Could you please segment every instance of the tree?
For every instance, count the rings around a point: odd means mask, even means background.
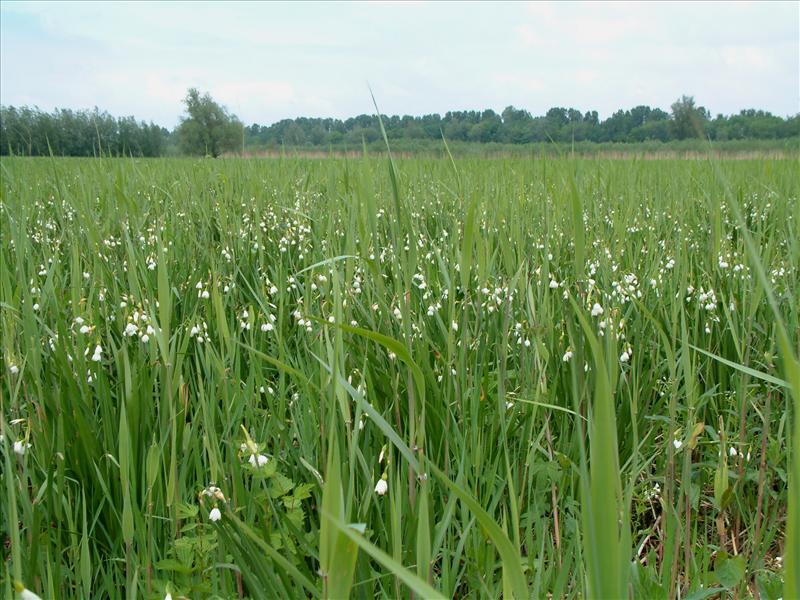
[[[694,137],[703,137],[705,132],[705,124],[709,118],[708,112],[704,107],[695,107],[695,102],[693,97],[684,95],[671,106],[673,119],[672,122],[673,136],[678,139],[684,139]]]
[[[214,101],[208,93],[201,96],[199,91],[195,88],[190,88],[184,100],[186,106],[187,116],[183,117],[177,131],[181,150],[187,154],[211,156],[215,158],[224,152],[233,150],[240,147],[242,140],[243,126],[236,116],[230,115],[226,109]]]

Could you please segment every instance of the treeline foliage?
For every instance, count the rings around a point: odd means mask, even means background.
[[[746,139],[782,139],[800,135],[800,115],[782,118],[760,110],[743,110],[737,115],[712,117],[707,109],[695,105],[693,98],[685,96],[673,104],[669,113],[661,109],[642,106],[616,112],[604,121],[599,118],[597,111],[582,112],[572,108],[551,108],[544,116],[532,116],[528,111],[509,106],[499,114],[491,109],[480,111],[450,111],[443,116],[432,114],[419,117],[407,116],[381,116],[389,139],[438,140],[443,134],[448,141],[513,144],[545,142],[622,142],[669,141],[693,138],[707,138],[720,141]],[[328,118],[308,118],[286,119],[269,126],[252,125],[246,128],[246,145],[266,148],[282,146],[299,147],[317,146],[322,147],[348,145],[358,147],[364,142],[369,144],[382,138],[377,116],[364,114],[344,120]]]
[[[78,156],[111,155],[158,156],[166,154],[209,155],[214,156],[243,149],[312,148],[360,148],[362,144],[371,145],[382,140],[377,116],[364,114],[344,120],[329,118],[307,118],[286,119],[269,126],[254,124],[247,127],[210,97],[193,88],[185,96],[186,113],[173,132],[152,123],[138,122],[132,117],[116,118],[95,108],[91,111],[57,110],[50,114],[35,108],[0,107],[0,154]],[[643,106],[618,111],[602,121],[596,111],[582,112],[573,108],[553,107],[540,117],[510,105],[499,114],[491,109],[480,111],[456,111],[420,116],[382,116],[388,137],[403,146],[424,148],[444,137],[453,143],[515,145],[546,142],[626,143],[661,142],[706,138],[716,141],[749,140],[778,140],[800,137],[800,114],[783,118],[762,110],[748,109],[729,116],[720,114],[713,118],[706,108],[696,105],[692,97],[683,96],[672,105],[670,111]]]
[[[165,153],[168,138],[170,134],[168,130],[153,123],[139,122],[133,117],[114,117],[97,109],[75,111],[67,109],[57,109],[51,113],[35,108],[0,107],[0,154],[35,156],[53,155],[62,156],[93,156],[106,155],[159,156]]]

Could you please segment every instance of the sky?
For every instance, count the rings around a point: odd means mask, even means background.
[[[681,94],[691,95],[714,114],[732,114],[744,108],[760,108],[782,116],[800,113],[800,2],[539,3],[373,2],[345,3],[126,2],[52,3],[0,1],[0,104],[79,109],[96,106],[116,116],[131,116],[170,127],[177,124],[184,109],[182,101],[189,86],[206,91],[246,123],[268,124],[297,116],[345,118],[373,111],[370,87],[382,113],[419,115],[457,110],[515,107],[540,115],[553,105],[598,111],[603,119],[618,109],[644,104],[666,110]]]

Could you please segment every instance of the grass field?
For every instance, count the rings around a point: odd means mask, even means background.
[[[791,403],[799,402],[800,174],[796,160],[594,160],[543,158],[501,160],[387,159],[163,160],[2,158],[0,292],[3,370],[0,374],[2,597],[22,585],[45,598],[407,598],[798,598],[798,464],[789,455],[798,428]]]

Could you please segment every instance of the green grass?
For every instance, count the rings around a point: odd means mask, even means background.
[[[247,160],[3,159],[0,165],[0,333],[3,367],[0,377],[2,596],[12,598],[18,581],[44,598],[267,598],[343,597],[790,598],[797,593],[799,464],[790,451],[797,432],[800,260],[800,178],[795,160],[615,160],[535,157],[505,159],[305,159]]]

